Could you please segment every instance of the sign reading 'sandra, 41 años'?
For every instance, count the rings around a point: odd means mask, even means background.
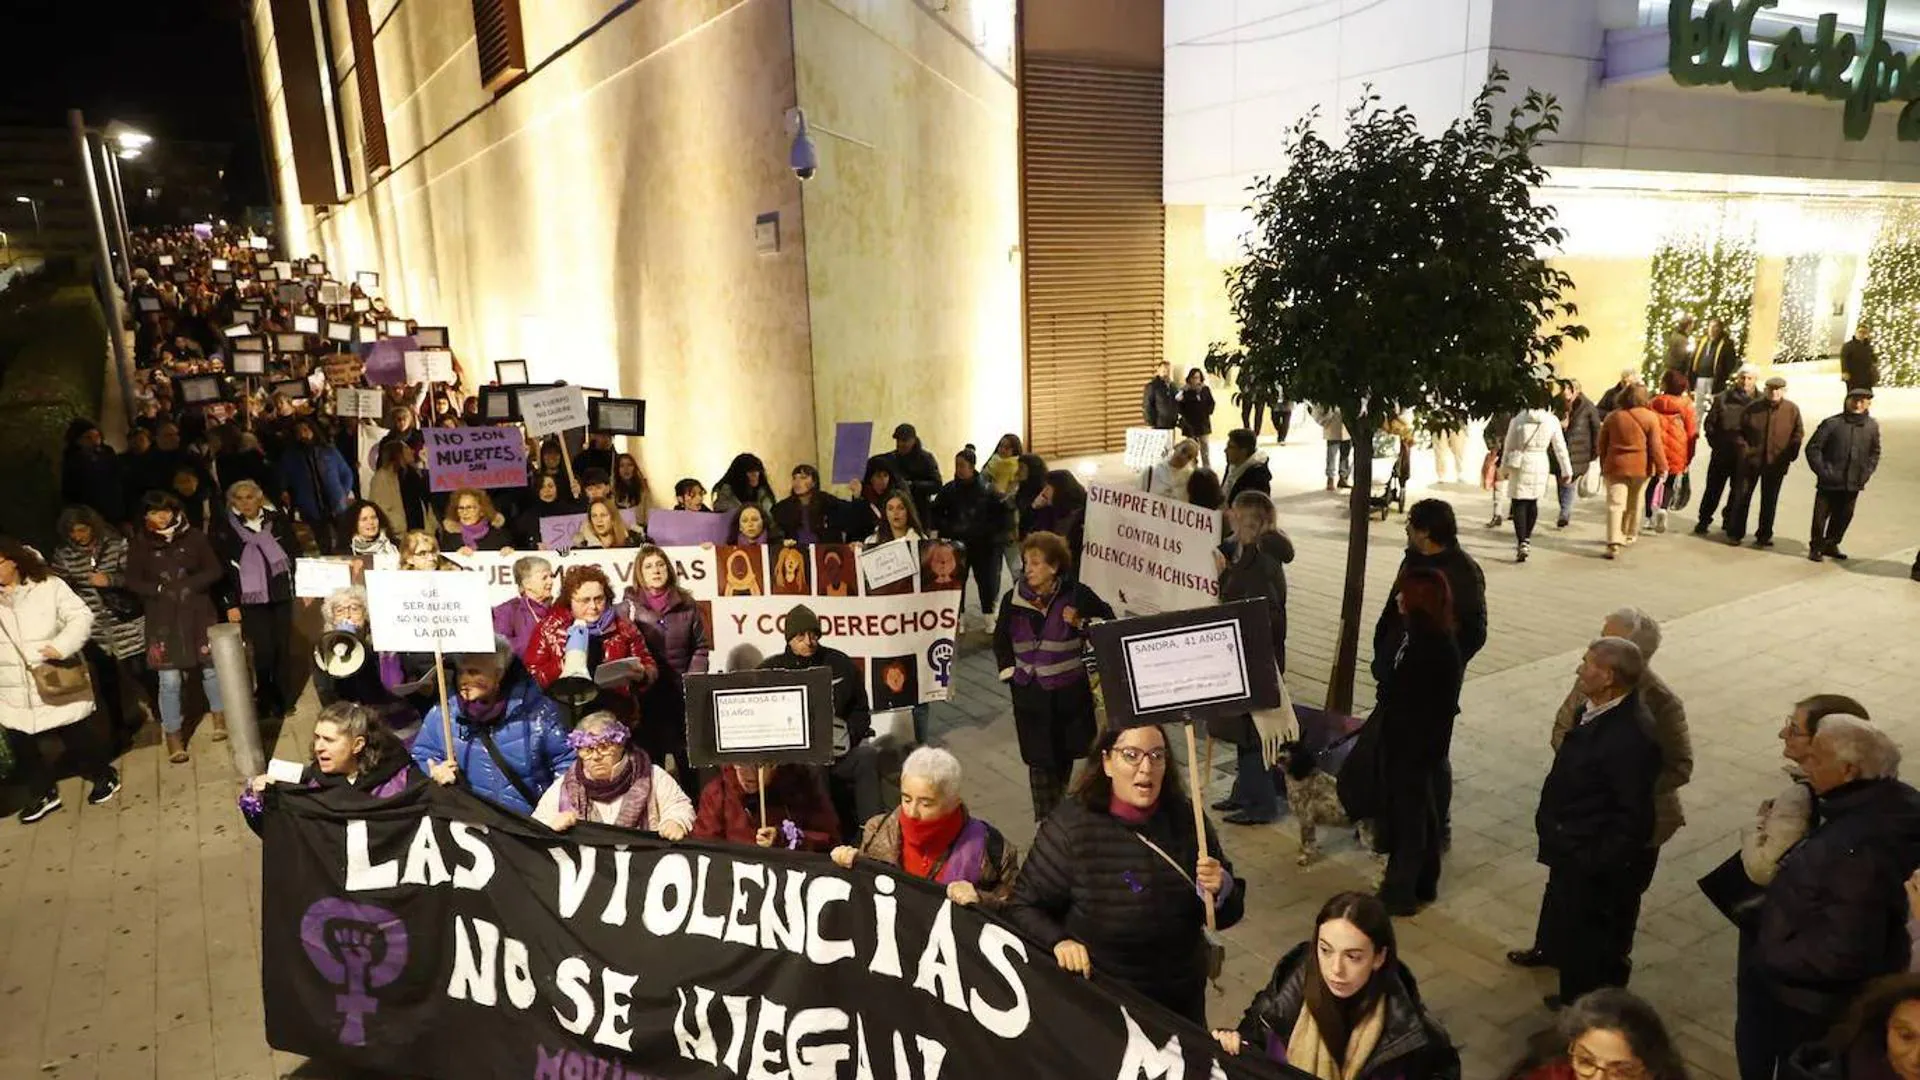
[[[780,1077],[795,1080],[974,1080],[985,1076],[1082,1080],[1278,1080],[1306,1075],[1248,1054],[1229,1058],[1206,1032],[1096,974],[1089,980],[1061,971],[1048,950],[974,909],[954,905],[940,888],[864,860],[845,871],[822,854],[688,842],[670,845],[641,833],[582,823],[561,837],[453,788],[424,784],[373,809],[353,790],[271,791],[263,822],[262,968],[267,1039],[276,1048],[392,1076],[529,1080]]]
[[[1908,103],[1899,116],[1897,134],[1903,141],[1920,141],[1920,54],[1910,57],[1894,49],[1884,36],[1886,0],[1867,0],[1862,33],[1838,32],[1838,14],[1820,15],[1811,40],[1800,27],[1791,27],[1774,39],[1756,36],[1753,25],[1762,11],[1776,7],[1779,0],[1712,0],[1697,17],[1693,12],[1695,0],[1669,0],[1669,72],[1684,87],[1729,84],[1744,92],[1780,88],[1846,102],[1843,124],[1846,139],[1858,141],[1867,137],[1877,105],[1896,100]]]

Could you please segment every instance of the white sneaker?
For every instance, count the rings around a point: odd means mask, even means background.
[[[1668,528],[1668,523],[1669,511],[1665,509],[1660,509],[1655,512],[1655,519],[1654,528],[1655,532],[1663,534],[1667,532]]]

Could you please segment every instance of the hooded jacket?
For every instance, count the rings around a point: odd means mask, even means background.
[[[1753,943],[1742,956],[1749,972],[1761,978],[1781,1005],[1814,1015],[1834,1016],[1873,978],[1907,970],[1910,954],[1904,881],[1920,862],[1920,792],[1894,778],[1852,781],[1817,797],[1820,824],[1783,858],[1761,906]]]
[[[1246,460],[1238,465],[1228,464],[1223,480],[1227,505],[1231,505],[1234,498],[1243,491],[1256,491],[1266,494],[1271,494],[1272,476],[1266,451],[1255,450]]]
[[[1415,977],[1395,956],[1373,978],[1386,980],[1380,994],[1386,1009],[1381,1034],[1365,1061],[1353,1075],[1358,1080],[1456,1080],[1460,1075],[1459,1055],[1446,1032],[1424,1009]],[[1268,985],[1253,998],[1237,1027],[1244,1045],[1284,1063],[1285,1049],[1304,1004],[1307,964],[1314,962],[1311,943],[1304,942],[1293,947],[1276,966]]]
[[[1691,398],[1662,393],[1651,399],[1647,407],[1661,419],[1659,428],[1667,474],[1683,474],[1690,467],[1694,445],[1699,433],[1699,423]]]

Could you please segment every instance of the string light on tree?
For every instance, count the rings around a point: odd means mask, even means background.
[[[1692,315],[1699,335],[1711,319],[1722,318],[1738,350],[1748,339],[1758,254],[1751,231],[1729,232],[1723,222],[1711,231],[1694,230],[1669,237],[1654,254],[1642,369],[1651,384],[1665,366],[1667,337],[1682,316]]]
[[[1868,256],[1867,279],[1861,302],[1861,320],[1871,326],[1883,383],[1904,386],[1920,385],[1920,212],[1911,203],[1902,203],[1884,217],[1875,243]]]

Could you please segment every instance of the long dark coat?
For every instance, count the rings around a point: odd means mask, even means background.
[[[167,542],[143,527],[131,540],[126,575],[126,586],[146,600],[147,660],[154,670],[195,670],[210,663],[208,631],[221,620],[214,606],[213,592],[225,579],[225,572],[202,530],[187,526]]]

